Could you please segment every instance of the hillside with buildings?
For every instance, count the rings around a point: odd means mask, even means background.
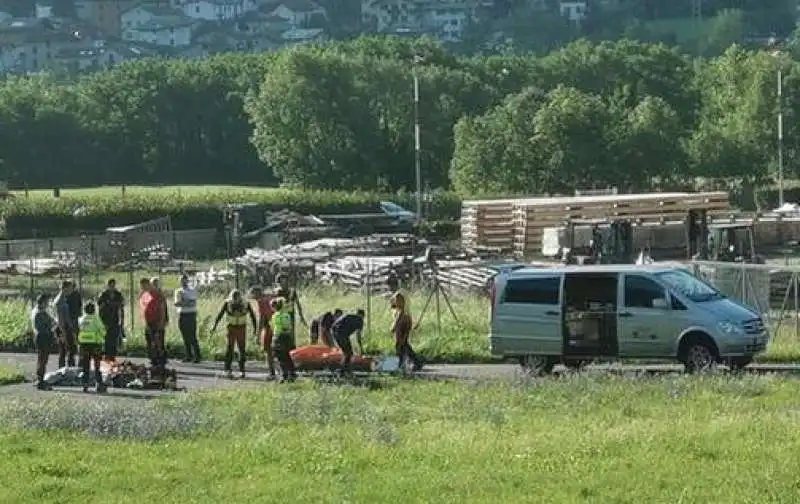
[[[349,38],[363,34],[386,34],[435,37],[461,53],[521,51],[543,53],[577,38],[604,39],[632,38],[648,42],[663,42],[711,56],[732,43],[790,35],[795,25],[795,5],[779,0],[759,2],[686,0],[663,6],[631,0],[407,0],[315,0],[0,0],[0,71],[6,74],[26,74],[46,71],[65,74],[106,69],[124,60],[154,55],[193,59],[230,51],[257,52],[274,50],[290,45]]]

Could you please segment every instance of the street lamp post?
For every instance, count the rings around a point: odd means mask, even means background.
[[[414,125],[414,161],[416,194],[416,220],[418,225],[422,219],[422,194],[421,171],[421,140],[420,117],[419,105],[420,99],[420,93],[419,78],[417,70],[417,66],[422,60],[419,56],[415,56],[413,63],[413,103]]]
[[[782,95],[782,70],[779,65],[777,72],[777,97],[778,103],[777,126],[777,136],[778,176],[779,207],[784,206],[784,178],[783,145],[783,118]]]
[[[777,65],[777,146],[777,181],[778,187],[779,207],[783,206],[785,202],[784,195],[784,171],[783,148],[783,108],[782,99],[783,77],[781,63],[782,53],[777,41],[773,36],[770,41],[769,46],[777,49],[770,52],[771,56],[775,58]]]

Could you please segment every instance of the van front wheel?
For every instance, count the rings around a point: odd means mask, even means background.
[[[685,370],[689,373],[698,373],[712,370],[717,360],[714,349],[709,345],[702,341],[695,341],[688,345],[685,352],[684,362]]]
[[[526,355],[521,358],[520,361],[521,366],[524,373],[530,376],[541,376],[551,373],[556,362],[551,358],[547,356],[535,355]]]

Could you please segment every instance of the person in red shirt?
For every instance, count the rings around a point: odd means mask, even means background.
[[[151,362],[151,366],[156,370],[161,370],[166,364],[166,358],[164,344],[164,335],[166,322],[165,318],[166,310],[164,303],[163,297],[155,288],[152,284],[151,280],[144,278],[140,280],[141,293],[139,299],[140,309],[145,325],[145,336],[148,352],[148,356]]]
[[[258,316],[258,327],[266,363],[269,373],[269,379],[275,379],[276,373],[274,362],[274,357],[272,345],[273,337],[274,336],[270,322],[274,311],[271,305],[272,297],[264,292],[261,287],[253,287],[251,290],[251,298],[257,302]]]

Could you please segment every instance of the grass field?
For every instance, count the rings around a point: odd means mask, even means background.
[[[0,365],[0,386],[24,382],[25,381],[24,374],[19,368],[12,366],[4,365]]]
[[[420,326],[413,336],[416,350],[429,362],[474,363],[491,361],[487,337],[489,330],[488,300],[474,296],[452,296],[451,301],[458,320],[453,318],[443,301],[441,307],[441,324],[438,328],[434,301],[424,313]],[[30,346],[29,306],[25,301],[0,301],[0,349],[22,351]],[[363,294],[319,287],[301,290],[301,301],[307,320],[338,307],[348,312],[359,308],[367,309],[367,297]],[[222,359],[225,349],[224,322],[215,334],[211,332],[213,321],[226,297],[219,291],[202,294],[199,303],[199,337],[205,358]],[[373,295],[369,302],[370,306],[365,337],[366,350],[370,355],[394,353],[393,337],[389,332],[392,315],[384,298]],[[800,361],[800,338],[794,332],[794,325],[788,320],[769,346],[767,352],[757,357],[758,362],[787,363]],[[136,305],[133,332],[128,324],[127,353],[133,356],[144,356],[145,350],[141,319]],[[184,353],[182,341],[174,319],[167,329],[167,342],[170,356],[181,357]],[[411,294],[411,310],[418,320],[429,294],[422,292]],[[250,338],[248,353],[251,358],[261,359],[262,355],[255,338]],[[308,342],[307,328],[299,324],[297,331],[299,345]],[[165,286],[171,301],[170,289],[176,286],[177,278],[164,276]],[[100,292],[98,284],[88,292]],[[128,297],[128,289],[121,286],[123,293]]]
[[[384,381],[369,389],[308,383],[184,396],[168,402],[75,401],[74,396],[39,395],[37,399],[0,401],[0,468],[5,476],[0,499],[5,504],[110,502],[125,503],[314,502],[319,503],[366,502],[565,503],[715,502],[724,503],[788,503],[797,501],[798,445],[796,381],[765,377],[683,376],[648,379],[578,376],[513,384],[480,384]]]

